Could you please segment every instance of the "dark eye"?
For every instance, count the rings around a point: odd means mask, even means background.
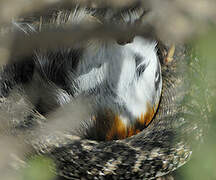
[[[145,61],[144,57],[139,54],[135,54],[134,56],[136,57],[134,57],[136,65],[136,70],[137,76],[140,76],[145,70],[148,65],[148,64],[145,63],[144,61]]]

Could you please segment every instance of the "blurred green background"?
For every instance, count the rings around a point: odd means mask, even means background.
[[[189,55],[192,61],[198,61],[201,69],[204,80],[195,74],[191,76],[192,80],[200,86],[201,92],[195,92],[197,97],[199,98],[198,101],[200,103],[205,107],[202,108],[208,108],[209,113],[207,114],[209,125],[206,125],[204,121],[203,124],[207,126],[207,132],[203,133],[205,134],[204,141],[199,148],[198,148],[193,152],[191,160],[185,165],[179,169],[176,173],[175,179],[180,180],[180,179],[189,180],[216,180],[216,28],[213,27],[203,34],[202,34],[197,37],[191,42],[193,50]]]
[[[55,166],[54,162],[50,159],[45,157],[36,156],[30,159],[29,159],[27,167],[22,169],[20,175],[21,173],[21,177],[20,180],[53,180],[55,177],[55,173],[54,175],[55,170]]]

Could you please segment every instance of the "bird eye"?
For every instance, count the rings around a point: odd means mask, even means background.
[[[134,57],[136,65],[136,67],[141,64],[142,60],[143,62],[143,57],[139,54],[135,54]]]
[[[135,54],[134,56],[136,57],[134,57],[136,65],[136,70],[137,76],[139,76],[144,72],[148,65],[148,64],[145,63],[145,57],[144,57],[139,54]]]
[[[144,64],[142,64],[138,66],[136,72],[138,77],[139,76],[140,76],[145,70],[147,66]]]

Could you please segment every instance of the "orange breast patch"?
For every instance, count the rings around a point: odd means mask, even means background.
[[[147,111],[144,115],[142,112],[141,116],[137,118],[137,122],[144,126],[146,126],[151,122],[153,118],[155,113],[155,108],[153,107],[152,109],[151,107],[148,102],[147,104]],[[157,110],[157,107],[156,108]]]
[[[118,115],[117,114],[114,118],[114,120],[110,130],[108,132],[106,138],[106,140],[111,140],[116,138],[117,139],[123,139],[127,137],[127,128],[126,126],[122,121]]]
[[[122,120],[119,115],[115,115],[111,127],[108,131],[106,135],[106,140],[123,139],[134,135],[138,133],[144,129],[152,120],[154,116],[155,112],[155,108],[151,108],[151,107],[148,103],[147,106],[147,111],[144,115],[143,112],[140,117],[137,118],[135,123],[133,124],[126,125]]]

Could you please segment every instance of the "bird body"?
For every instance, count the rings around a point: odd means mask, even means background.
[[[72,127],[78,131],[81,137],[105,140],[122,139],[133,135],[139,132],[150,123],[157,109],[161,95],[162,83],[160,64],[157,56],[156,41],[137,36],[129,43],[119,44],[117,39],[91,39],[84,43],[74,45],[70,47],[61,47],[46,50],[36,49],[28,57],[24,57],[17,63],[10,64],[5,67],[3,73],[5,78],[1,82],[3,85],[7,80],[6,72],[14,70],[12,73],[17,75],[12,81],[16,84],[21,84],[24,88],[28,98],[35,107],[38,112],[45,116],[56,110],[56,108],[72,102],[78,97],[83,96],[91,99],[92,114],[90,118],[83,123],[81,122],[81,127]],[[60,10],[54,24],[77,26],[90,21],[95,12],[87,9],[77,7],[73,11],[69,11],[62,12]],[[36,28],[29,24],[26,26],[22,23],[14,22],[14,25],[27,36],[30,36],[36,32]],[[125,13],[121,14],[124,23],[133,24],[138,17],[135,10],[130,13]],[[110,11],[106,11],[105,21],[112,16],[115,20],[116,18]],[[102,134],[101,128],[105,131]]]
[[[31,147],[29,152],[23,152],[28,158],[33,154],[46,155],[55,161],[57,178],[74,179],[116,178],[131,179],[154,179],[175,170],[189,160],[192,151],[187,137],[192,137],[198,143],[202,135],[198,123],[194,123],[193,118],[199,119],[199,113],[190,110],[194,107],[202,108],[196,100],[183,102],[187,96],[191,96],[191,92],[197,91],[197,86],[189,87],[187,76],[177,68],[181,65],[180,69],[186,71],[185,60],[185,53],[177,53],[179,58],[173,58],[169,65],[162,63],[160,68],[157,54],[156,41],[137,36],[133,39],[129,37],[108,39],[89,39],[82,43],[73,44],[69,47],[66,39],[67,46],[61,46],[54,49],[50,48],[44,49],[36,48],[26,56],[16,57],[12,48],[11,56],[8,63],[2,69],[0,73],[0,96],[10,103],[10,98],[6,97],[12,92],[10,91],[18,86],[25,90],[24,93],[34,106],[34,110],[45,116],[47,120],[35,113],[26,120],[30,122],[37,122],[32,124],[25,124],[24,117],[16,121],[11,120],[12,127],[5,130],[9,134],[16,135],[22,143]],[[75,26],[83,22],[104,23],[109,22],[127,27],[134,24],[143,12],[141,7],[141,13],[135,8],[127,9],[122,12],[113,11],[108,8],[97,11],[77,7],[71,10],[61,11],[45,26],[50,26],[55,30],[56,26],[61,28],[70,25]],[[80,97],[86,97],[90,99],[89,104],[93,107],[89,117],[75,127],[70,125],[65,119],[80,121],[72,112],[69,116],[63,110],[58,125],[66,124],[69,131],[60,129],[45,129],[56,119],[49,116],[61,108],[70,113],[74,109],[68,109],[68,105]],[[28,37],[35,33],[41,35],[40,29],[43,29],[43,23],[37,28],[34,23],[16,22],[15,26]],[[78,134],[74,134],[73,128],[78,128]],[[163,90],[161,94],[162,82],[163,74]],[[81,114],[86,109],[81,107]],[[16,50],[17,43],[15,39],[14,44]],[[186,50],[180,46],[181,52]],[[102,142],[99,140],[112,140]],[[1,105],[1,111],[5,110]]]

